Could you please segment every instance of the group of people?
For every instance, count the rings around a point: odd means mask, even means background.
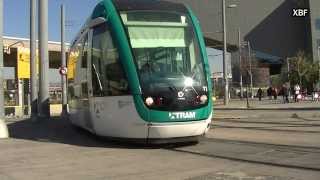
[[[285,103],[289,103],[289,88],[285,85],[283,85],[280,89],[280,90],[276,87],[269,87],[267,90],[267,95],[271,101],[272,99],[277,100],[278,96],[282,95],[283,99],[284,104]],[[263,95],[263,91],[260,87],[257,92],[257,96],[259,99],[260,102],[261,100]]]
[[[278,96],[282,96],[283,98],[283,102],[285,103],[289,103],[289,97],[290,91],[293,96],[294,100],[294,102],[297,102],[305,96],[307,96],[307,94],[306,90],[302,90],[302,89],[297,83],[294,87],[290,88],[286,85],[284,85],[280,88],[279,89],[276,87],[269,87],[267,90],[267,95],[271,101],[272,99],[277,100]],[[259,99],[260,102],[264,94],[263,91],[260,87],[257,92],[257,96]],[[317,91],[314,96],[314,98],[319,99],[319,95]]]
[[[280,89],[280,90],[276,87],[269,87],[267,90],[267,95],[271,101],[272,97],[273,97],[274,100],[277,100],[278,96],[282,95],[284,103],[289,103],[289,88],[285,85],[283,85]],[[259,90],[258,91],[259,93]],[[260,101],[260,98],[259,99]]]

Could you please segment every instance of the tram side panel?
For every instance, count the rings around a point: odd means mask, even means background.
[[[111,97],[95,97],[90,99],[90,103],[91,119],[92,117],[95,133],[101,136],[111,137],[130,138],[143,139],[147,138],[147,123],[140,118],[135,108],[132,96],[115,96]]]

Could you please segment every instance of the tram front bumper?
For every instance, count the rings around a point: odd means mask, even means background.
[[[205,135],[204,134],[209,130],[211,121],[211,117],[206,120],[198,121],[183,122],[179,123],[180,122],[174,123],[166,123],[162,124],[158,123],[149,125],[148,136],[149,139],[168,138],[190,137]]]

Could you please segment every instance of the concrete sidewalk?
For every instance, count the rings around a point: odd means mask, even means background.
[[[262,99],[264,100],[260,101],[257,99],[249,99],[249,108],[247,107],[247,103],[246,99],[241,100],[239,99],[232,99],[230,100],[228,105],[224,106],[223,99],[219,99],[214,102],[214,109],[219,110],[271,110],[320,110],[320,101],[303,101],[297,102],[283,103],[282,97],[281,99],[276,100]]]
[[[311,180],[319,180],[320,171],[310,171],[305,168],[319,168],[319,134],[296,134],[292,135],[287,133],[285,137],[277,131],[273,132],[254,130],[244,130],[240,127],[229,129],[225,127],[216,127],[208,132],[208,136],[197,145],[179,146],[175,145],[154,147],[147,147],[114,142],[104,139],[72,126],[70,122],[57,118],[35,122],[28,119],[11,119],[7,121],[11,138],[0,141],[0,180],[55,180],[59,179],[78,180],[104,180],[108,179],[117,180],[161,180],[165,179],[172,180],[179,180],[222,179],[229,180],[233,179],[292,180],[304,179]],[[316,147],[308,149],[304,147],[311,145]],[[295,146],[285,146],[290,143]],[[239,125],[231,122],[230,125]],[[304,129],[309,127],[300,127]],[[270,127],[268,124],[264,126]]]

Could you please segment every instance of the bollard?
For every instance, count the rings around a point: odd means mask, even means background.
[[[0,139],[10,138],[9,137],[9,135],[7,126],[4,120],[2,119],[0,119]]]

